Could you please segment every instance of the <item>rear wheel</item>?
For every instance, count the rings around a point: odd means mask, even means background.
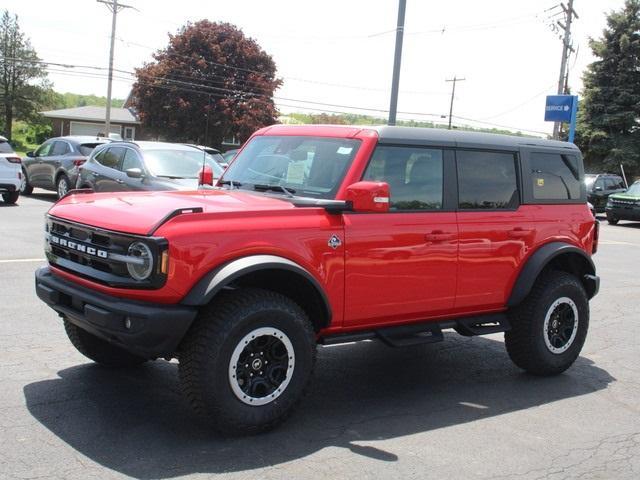
[[[66,175],[62,174],[59,177],[56,183],[56,188],[57,194],[59,199],[65,196],[71,188],[71,183]]]
[[[14,191],[16,192],[12,192],[4,193],[2,195],[3,201],[8,204],[15,204],[17,201],[19,197],[20,193],[19,191]]]
[[[538,375],[550,375],[559,374],[571,366],[578,356],[584,344],[588,328],[589,318],[589,308],[587,296],[582,284],[574,275],[561,271],[552,270],[544,273],[539,277],[527,299],[511,312],[511,330],[505,333],[505,343],[509,356],[516,365],[530,373]]]
[[[254,433],[272,428],[287,417],[302,397],[311,375],[315,361],[315,334],[305,313],[295,302],[277,293],[258,289],[245,289],[225,293],[200,313],[181,346],[179,356],[179,372],[183,389],[193,408],[207,419],[213,428],[228,434]]]
[[[105,366],[118,368],[135,366],[143,363],[147,361],[145,358],[137,356],[126,351],[99,338],[82,329],[65,319],[64,322],[65,330],[69,339],[76,349],[85,356],[97,363]]]
[[[619,220],[619,218],[613,214],[609,213],[606,214],[606,215],[608,223],[612,225],[614,225],[618,224]]]
[[[20,186],[20,194],[25,195],[30,195],[33,191],[33,187],[29,184],[27,175],[25,170],[23,168],[22,175],[22,180]]]

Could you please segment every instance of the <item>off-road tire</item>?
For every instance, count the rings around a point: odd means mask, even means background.
[[[619,221],[619,218],[614,215],[607,213],[606,216],[607,220],[610,225],[617,225]]]
[[[20,194],[25,195],[31,195],[33,191],[33,186],[29,185],[28,178],[28,177],[25,170],[23,168],[22,172],[23,178],[22,182],[23,181],[25,183],[21,183],[20,188]],[[24,184],[24,189],[23,187]]]
[[[65,174],[61,174],[56,181],[56,192],[58,199],[59,199],[66,195],[72,188],[71,183],[69,179]],[[64,186],[60,185],[64,182]]]
[[[179,348],[179,375],[183,390],[190,404],[215,430],[228,435],[252,434],[271,429],[288,417],[304,395],[315,365],[316,353],[316,342],[314,330],[305,312],[295,302],[284,296],[267,290],[247,288],[222,293],[209,305],[201,311]],[[295,365],[288,384],[277,398],[264,405],[249,405],[240,400],[232,387],[230,373],[234,352],[248,333],[264,327],[280,330],[289,339],[295,354]]]
[[[101,365],[116,368],[131,367],[142,364],[147,361],[145,358],[137,356],[126,351],[99,338],[82,329],[65,319],[64,324],[65,330],[69,339],[75,348],[86,357]]]
[[[2,195],[3,201],[7,204],[14,204],[18,201],[20,193],[19,191],[14,192],[3,193]]]
[[[505,343],[507,351],[512,361],[519,367],[534,375],[546,376],[560,374],[572,365],[577,358],[584,344],[588,330],[589,318],[589,308],[588,299],[584,288],[578,278],[566,272],[555,270],[549,270],[542,273],[535,283],[527,298],[517,307],[510,312],[511,330],[505,333]],[[548,334],[544,329],[545,317],[555,301],[564,298],[569,298],[574,304],[578,313],[578,325],[575,336],[566,351],[559,353],[553,353],[546,344],[544,336]]]

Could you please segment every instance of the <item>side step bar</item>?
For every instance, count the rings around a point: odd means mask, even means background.
[[[323,345],[332,345],[372,339],[380,339],[386,344],[393,347],[401,347],[439,342],[444,339],[442,329],[454,329],[458,333],[465,336],[483,335],[507,331],[511,328],[506,314],[499,313],[472,317],[467,317],[439,322],[423,322],[406,325],[395,326],[357,332],[336,334],[319,338],[319,343]]]

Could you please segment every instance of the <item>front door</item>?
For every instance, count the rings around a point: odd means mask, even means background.
[[[445,314],[454,306],[457,272],[458,236],[455,211],[450,210],[444,186],[446,173],[453,167],[453,151],[436,148],[383,146],[377,146],[363,179],[387,182],[390,188],[390,211],[386,213],[353,213],[344,215],[346,260],[345,315],[344,327],[420,320]]]
[[[96,168],[94,184],[96,192],[110,192],[121,191],[125,189],[125,181],[126,175],[120,170],[123,157],[126,149],[122,147],[109,147],[102,151],[99,155],[95,157],[96,161],[100,164],[100,168]]]

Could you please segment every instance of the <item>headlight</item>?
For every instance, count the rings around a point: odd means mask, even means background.
[[[127,269],[132,278],[139,281],[146,280],[151,274],[153,270],[153,255],[151,250],[147,245],[142,242],[133,242],[128,249],[128,255],[134,258],[131,260],[137,260],[134,262],[127,262]]]

